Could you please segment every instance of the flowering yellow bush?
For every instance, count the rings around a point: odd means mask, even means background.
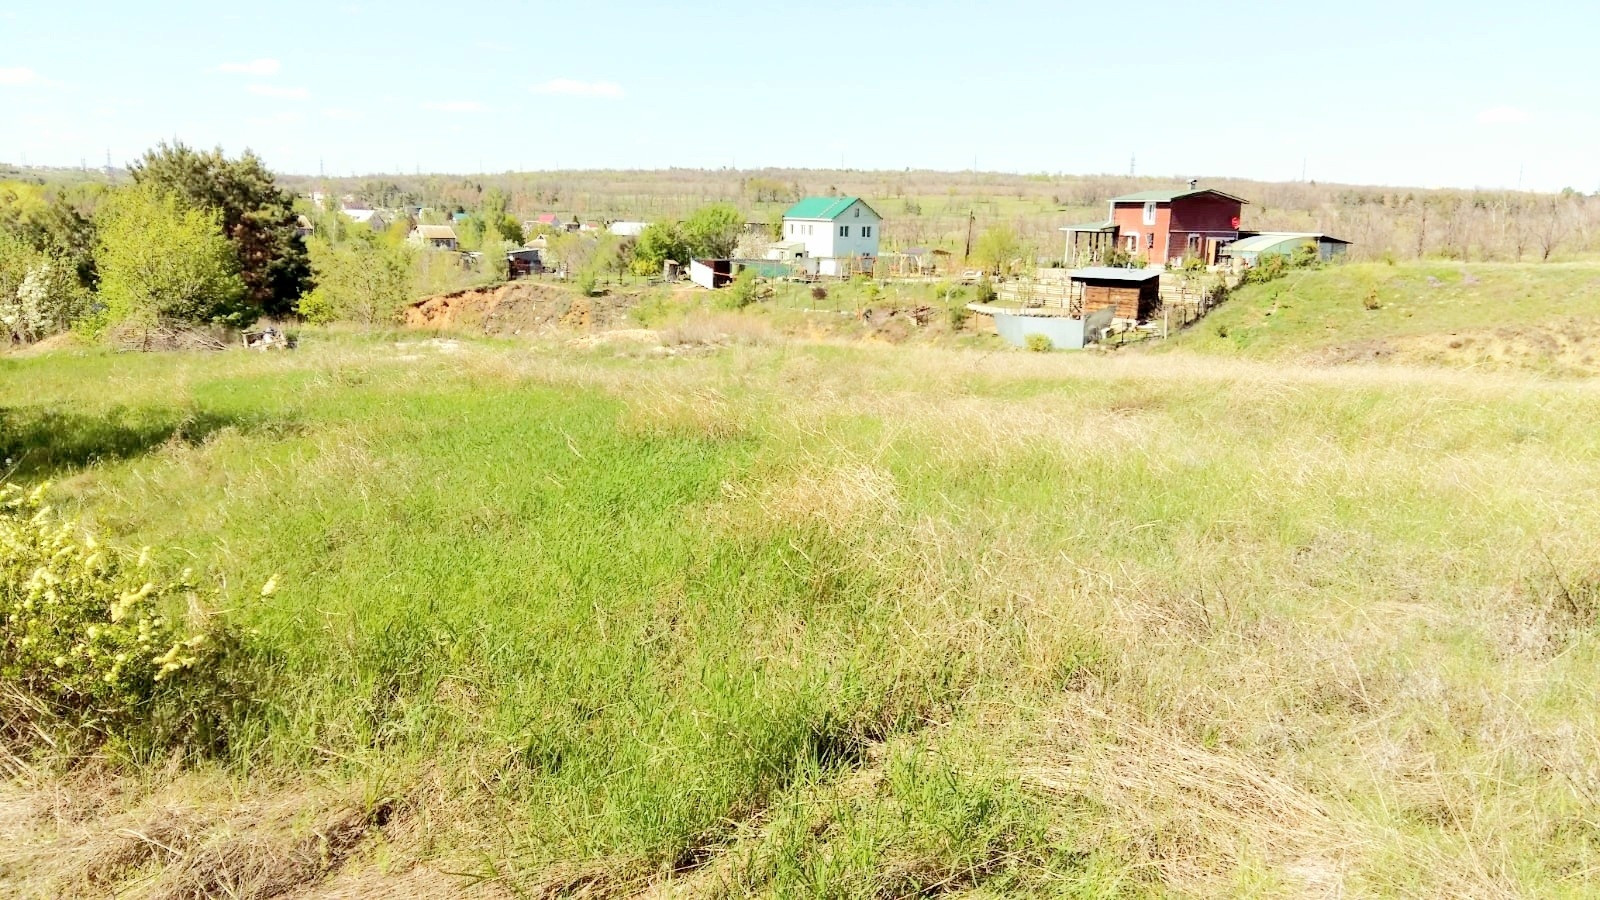
[[[242,696],[226,662],[240,647],[239,635],[221,625],[192,630],[162,614],[172,597],[194,598],[196,590],[188,569],[174,581],[163,581],[152,573],[148,549],[135,556],[102,546],[73,521],[58,518],[44,501],[45,485],[28,492],[13,485],[0,485],[0,739],[21,746],[43,743],[94,746],[109,740],[123,741],[133,749],[157,749],[176,744],[204,744],[191,749],[208,749],[220,743],[232,705]]]

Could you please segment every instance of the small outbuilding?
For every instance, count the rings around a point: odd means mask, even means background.
[[[1275,255],[1291,257],[1306,247],[1316,245],[1319,260],[1330,261],[1345,254],[1351,242],[1320,233],[1257,232],[1243,234],[1240,239],[1229,244],[1220,251],[1222,255],[1247,265],[1258,265],[1263,258]]]
[[[718,289],[730,283],[734,277],[733,261],[728,259],[693,259],[690,264],[689,271],[690,280],[697,285],[709,289]]]
[[[1115,307],[1115,318],[1136,321],[1147,321],[1160,307],[1159,285],[1160,273],[1154,270],[1103,267],[1091,267],[1071,271],[1070,279],[1082,301],[1082,311],[1091,313],[1108,306]]]
[[[422,224],[415,227],[408,237],[411,243],[436,249],[451,250],[458,250],[458,237],[453,228],[447,225],[436,225]]]
[[[508,276],[513,279],[524,276],[544,272],[542,253],[541,249],[525,247],[506,251]]]

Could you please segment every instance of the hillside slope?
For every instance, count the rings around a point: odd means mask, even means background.
[[[1192,329],[1171,341],[1165,350],[1182,349],[1214,355],[1330,363],[1372,361],[1449,366],[1489,371],[1523,371],[1562,376],[1600,375],[1600,264],[1404,264],[1360,263],[1292,273],[1275,282],[1241,287],[1226,304]]]

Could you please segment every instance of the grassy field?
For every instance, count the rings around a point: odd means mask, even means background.
[[[668,356],[565,344],[309,333],[295,353],[112,355],[90,350],[0,359],[0,451],[23,484],[54,480],[53,496],[112,544],[155,547],[159,568],[194,567],[221,591],[227,618],[261,631],[253,699],[220,758],[191,765],[100,763],[18,769],[0,791],[0,887],[6,895],[240,896],[672,895],[863,896],[1588,896],[1600,864],[1600,653],[1600,384],[1410,366],[1284,366],[1326,350],[1325,326],[1399,318],[1360,336],[1396,340],[1411,310],[1434,330],[1494,327],[1493,305],[1508,296],[1542,319],[1571,306],[1545,296],[1520,297],[1517,270],[1440,268],[1438,287],[1397,288],[1423,272],[1374,266],[1337,269],[1246,291],[1166,351],[1073,356],[763,340]],[[1549,269],[1581,299],[1595,291],[1583,270]],[[255,587],[277,572],[279,591],[262,599]],[[1362,307],[1369,282],[1384,305]]]
[[[1418,263],[1393,265],[1362,263],[1294,273],[1272,283],[1242,287],[1231,301],[1171,344],[1168,348],[1254,358],[1327,362],[1386,361],[1496,371],[1529,371],[1558,376],[1600,375],[1600,264],[1580,263],[1543,265]]]

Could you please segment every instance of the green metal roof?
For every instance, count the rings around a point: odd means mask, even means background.
[[[1111,198],[1112,203],[1170,202],[1176,199],[1193,195],[1209,193],[1214,194],[1243,203],[1248,203],[1244,199],[1213,189],[1185,189],[1151,190],[1123,195]]]
[[[794,204],[784,214],[784,218],[833,220],[839,217],[847,209],[861,199],[853,196],[844,197],[807,197]],[[872,209],[863,202],[862,205]]]

